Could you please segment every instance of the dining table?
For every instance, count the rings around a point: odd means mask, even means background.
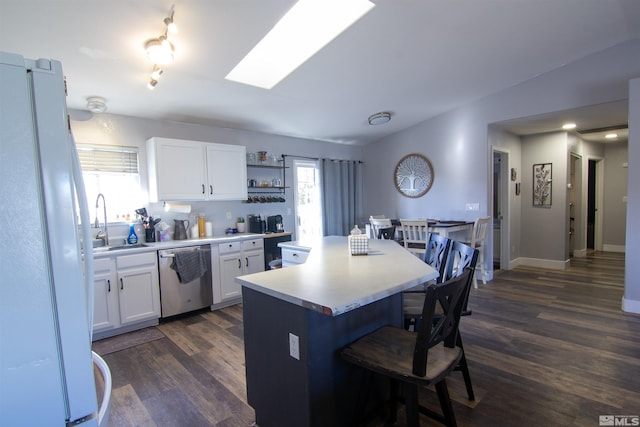
[[[426,231],[442,235],[447,238],[452,238],[452,236],[461,236],[460,240],[465,241],[469,241],[473,229],[474,221],[462,220],[436,220],[426,219],[428,227]],[[391,219],[392,225],[396,226],[397,241],[402,241],[402,232],[400,219]],[[370,236],[370,225],[367,221],[365,224],[366,234]]]

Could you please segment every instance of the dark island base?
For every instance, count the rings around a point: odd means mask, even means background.
[[[248,402],[255,410],[257,424],[261,427],[292,425],[299,426],[340,426],[353,424],[355,404],[357,400],[362,372],[342,360],[338,351],[348,344],[384,325],[402,326],[402,295],[398,294],[333,317],[275,298],[243,286],[243,307],[247,387]],[[289,333],[299,336],[300,361],[289,355]]]

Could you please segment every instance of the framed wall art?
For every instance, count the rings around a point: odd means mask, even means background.
[[[551,206],[552,202],[552,163],[533,164],[533,206]]]
[[[434,177],[434,173],[433,168],[429,160],[423,155],[414,153],[404,156],[397,164],[394,171],[394,183],[397,190],[403,195],[410,198],[417,198],[422,196],[428,192],[432,185]]]

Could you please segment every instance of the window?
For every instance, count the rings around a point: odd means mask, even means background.
[[[135,219],[135,209],[141,207],[142,199],[138,163],[138,149],[134,147],[106,146],[92,146],[78,145],[77,149],[83,174],[90,214],[95,205],[98,194],[102,193],[105,198],[109,222],[116,222],[129,221]],[[102,201],[92,217],[92,224],[96,217],[104,221],[102,211]]]

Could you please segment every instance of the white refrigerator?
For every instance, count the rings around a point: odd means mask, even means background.
[[[91,351],[93,284],[93,259],[90,246],[86,257],[82,252],[80,235],[87,235],[84,241],[91,242],[88,210],[81,173],[67,115],[65,82],[60,62],[51,60],[28,60],[19,55],[0,52],[0,337],[0,424],[10,426],[37,426],[102,425],[106,422],[110,392],[110,374],[105,362]],[[103,373],[107,390],[99,408],[93,360]],[[79,232],[76,206],[80,206],[82,228]]]

